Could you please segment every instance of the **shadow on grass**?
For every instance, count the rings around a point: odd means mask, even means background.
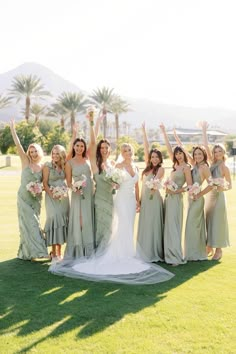
[[[135,313],[145,308],[153,305],[165,298],[168,291],[180,285],[200,273],[206,271],[218,263],[207,261],[199,262],[191,262],[185,265],[175,268],[165,265],[163,267],[174,273],[175,277],[166,282],[152,285],[133,286],[111,283],[91,282],[59,276],[55,276],[48,272],[48,263],[34,263],[14,259],[0,263],[0,335],[6,334],[18,329],[18,336],[25,336],[41,330],[46,329],[47,334],[27,347],[18,351],[23,354],[50,337],[54,338],[74,329],[78,328],[77,338],[85,338],[103,330],[123,318],[126,314]]]

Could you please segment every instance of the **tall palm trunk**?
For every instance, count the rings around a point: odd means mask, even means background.
[[[26,103],[25,114],[25,118],[27,123],[29,122],[30,112],[30,102],[31,104],[30,100],[30,97],[28,96],[26,96]]]
[[[64,129],[65,127],[65,120],[63,115],[62,114],[60,121],[61,128]]]
[[[106,139],[107,131],[107,112],[106,108],[103,108],[103,116],[104,114],[103,123],[103,135],[104,139]]]
[[[73,128],[75,124],[75,113],[73,112],[71,112],[71,135],[73,132]]]

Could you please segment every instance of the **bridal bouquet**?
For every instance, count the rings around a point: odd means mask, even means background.
[[[199,183],[195,182],[190,188],[188,191],[189,195],[190,198],[193,199],[194,199],[194,196],[198,194],[201,191]]]
[[[75,192],[80,191],[80,196],[81,194],[82,199],[86,199],[85,198],[83,194],[83,188],[87,187],[86,186],[87,177],[85,175],[81,175],[81,179],[73,183],[71,189],[72,187],[72,191]]]
[[[37,197],[41,195],[42,191],[42,186],[41,182],[37,181],[33,182],[32,180],[31,182],[29,182],[26,186],[27,191],[29,191],[33,197]]]
[[[68,197],[68,188],[65,186],[54,186],[56,187],[51,186],[50,189],[52,192],[53,198],[57,199],[61,201],[63,199]]]
[[[87,116],[91,119],[90,122],[91,125],[94,125],[94,120],[93,122],[95,111],[96,113],[96,109],[95,106],[91,105],[87,108],[86,112]]]
[[[153,200],[153,195],[155,191],[160,189],[162,188],[162,184],[160,180],[161,179],[154,178],[149,179],[151,180],[146,181],[145,186],[146,184],[147,188],[151,190],[151,192],[149,198],[151,200]]]
[[[122,182],[124,178],[124,173],[121,169],[112,167],[110,167],[105,170],[105,174],[104,179],[107,181],[111,182],[113,186],[112,193],[113,194],[115,194],[118,187]]]
[[[209,176],[208,183],[210,186],[214,186],[214,189],[217,189],[217,187],[221,187],[225,190],[227,190],[229,186],[229,183],[223,178],[217,178],[210,177]]]
[[[168,179],[164,182],[164,187],[170,190],[171,191],[176,191],[178,189],[178,185],[172,180],[170,178],[166,178]]]

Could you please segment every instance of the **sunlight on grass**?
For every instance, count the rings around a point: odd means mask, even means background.
[[[88,290],[83,290],[85,291],[75,292],[59,303],[59,305],[63,305],[63,304],[71,302],[78,298],[82,297],[82,296],[86,295],[87,291]]]
[[[63,288],[61,287],[55,287],[57,288],[53,288],[41,294],[41,296],[47,295],[58,291],[59,290]]]
[[[113,295],[121,290],[119,289],[112,291],[107,293],[106,295],[105,293],[105,297],[112,295]]]

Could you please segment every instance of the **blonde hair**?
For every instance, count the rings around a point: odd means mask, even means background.
[[[123,143],[120,148],[121,150],[121,154],[123,155],[124,150],[127,148],[131,148],[132,154],[133,157],[134,153],[134,149],[132,145],[128,143]]]
[[[40,145],[35,143],[31,143],[28,147],[28,148],[26,153],[29,158],[30,162],[31,161],[30,150],[31,147],[34,147],[36,150],[38,154],[38,158],[39,156],[38,161],[39,161],[43,158],[44,154],[42,149]]]
[[[225,161],[227,159],[226,150],[223,144],[219,143],[220,144],[215,144],[212,149],[212,156],[214,164],[216,162],[215,155],[215,150],[218,148],[220,148],[222,151],[224,155],[223,156],[223,161]]]
[[[62,170],[66,169],[65,168],[66,158],[66,153],[65,149],[62,145],[56,144],[58,145],[54,145],[51,151],[51,158],[52,156],[53,150],[57,150],[59,153],[61,165]],[[56,166],[55,162],[54,164],[53,162],[54,167]]]

